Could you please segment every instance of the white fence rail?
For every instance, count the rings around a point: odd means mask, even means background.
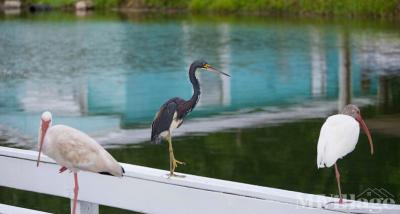
[[[338,200],[332,198],[283,190],[215,179],[190,175],[183,178],[174,177],[170,178],[166,177],[167,171],[160,170],[127,164],[122,164],[126,172],[126,176],[120,178],[92,173],[80,172],[79,177],[80,187],[78,199],[79,201],[77,213],[99,213],[99,204],[133,211],[149,213],[253,213],[338,213],[346,212],[367,213],[400,213],[400,205],[376,204],[354,201],[342,205],[326,203]],[[8,187],[73,199],[73,175],[67,172],[58,174],[59,167],[50,158],[43,156],[43,161],[38,169],[35,165],[38,152],[4,147],[0,147],[0,186]]]
[[[21,208],[8,205],[2,204],[0,204],[0,213],[3,214],[50,214],[46,212],[44,212],[38,211],[30,209]]]

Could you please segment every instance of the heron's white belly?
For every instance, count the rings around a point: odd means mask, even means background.
[[[172,130],[177,128],[182,122],[182,120],[180,120],[174,119],[171,124],[170,127],[171,132]]]
[[[173,118],[172,122],[169,129],[171,132],[174,128],[175,130],[182,122],[182,120],[178,119],[177,118],[177,112],[175,112]]]
[[[164,131],[160,133],[160,136],[163,138],[167,138],[169,134],[169,131]]]

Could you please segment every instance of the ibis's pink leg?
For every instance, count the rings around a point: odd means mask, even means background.
[[[61,173],[65,171],[66,169],[67,171],[67,168],[63,166],[59,169],[59,173]]]
[[[76,172],[74,172],[74,180],[75,184],[74,188],[74,192],[73,207],[73,214],[75,214],[76,210],[76,206],[78,193],[79,188],[78,181],[78,177]]]
[[[337,165],[335,162],[335,171],[336,177],[338,188],[340,198],[339,203],[340,204],[344,203],[343,202],[343,200],[341,192],[340,178],[340,174],[338,168],[337,169]]]

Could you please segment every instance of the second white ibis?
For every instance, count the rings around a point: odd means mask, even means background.
[[[373,145],[370,133],[366,125],[361,116],[360,109],[356,106],[351,104],[346,106],[345,106],[341,113],[339,114],[328,117],[321,129],[317,149],[317,167],[319,168],[335,166],[335,171],[339,194],[340,198],[339,203],[343,203],[343,198],[341,193],[340,174],[336,163],[338,159],[343,157],[354,150],[357,143],[361,126],[368,137],[371,155],[374,153]]]
[[[62,125],[57,125],[51,126],[52,122],[52,117],[51,113],[46,111],[41,116],[41,121],[39,131],[39,152],[37,162],[37,166],[39,166],[41,152],[53,159],[61,166],[60,173],[68,169],[74,173],[74,191],[73,214],[76,212],[76,205],[79,187],[77,172],[80,170],[111,175],[119,177],[123,177],[124,170],[120,164],[102,147],[93,139],[86,134],[78,130],[68,126]]]

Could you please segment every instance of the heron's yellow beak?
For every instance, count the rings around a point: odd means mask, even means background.
[[[218,70],[212,66],[208,64],[205,64],[203,67],[204,69],[208,71],[222,74],[226,76],[230,77],[230,75],[221,71]]]

